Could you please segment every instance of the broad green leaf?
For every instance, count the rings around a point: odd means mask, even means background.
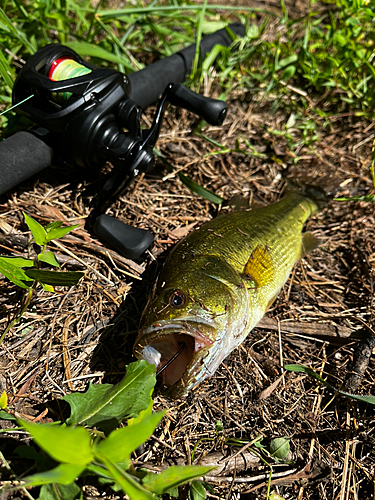
[[[48,242],[55,239],[58,239],[64,236],[73,230],[81,226],[78,224],[74,225],[65,227],[52,227],[49,231],[47,228],[47,235],[46,239]]]
[[[279,61],[276,67],[276,70],[278,70],[298,60],[298,55],[295,54]]]
[[[54,288],[53,286],[42,283],[43,284],[41,284],[44,290],[51,293],[57,293]]]
[[[123,471],[106,457],[102,455],[101,460],[108,470],[110,475],[121,488],[130,498],[132,500],[156,500],[154,495],[146,489],[137,481],[129,474]]]
[[[7,411],[1,410],[0,411],[0,419],[9,420],[16,420],[16,419],[12,414],[5,412]]]
[[[285,365],[284,369],[295,372],[304,372],[318,380],[333,392],[345,397],[371,404],[375,405],[375,396],[367,395],[357,395],[348,393],[337,389],[321,377],[312,369],[303,365],[293,364],[289,365]]]
[[[150,392],[150,401],[148,407],[140,412],[137,417],[132,418],[128,419],[127,424],[128,426],[132,426],[139,423],[147,417],[152,414],[153,405],[154,401],[153,402],[152,396],[154,388],[152,387],[151,391]]]
[[[211,21],[207,21],[203,20],[201,24],[203,34],[209,34],[217,31],[226,27],[227,23],[223,20],[217,21],[218,20]]]
[[[0,407],[1,409],[5,409],[7,406],[7,402],[8,402],[7,398],[7,394],[4,390],[0,397]]]
[[[24,478],[27,484],[22,484],[23,487],[36,486],[51,483],[55,483],[67,485],[73,483],[78,476],[85,470],[85,466],[74,464],[64,463],[59,465],[55,468],[51,470],[37,473],[31,476]]]
[[[259,37],[259,28],[257,24],[251,24],[247,32],[247,37],[250,38],[255,39]]]
[[[290,450],[290,444],[289,439],[282,437],[284,438],[277,438],[273,439],[270,443],[270,453],[272,457],[282,460],[286,459],[287,456]]]
[[[269,497],[269,500],[285,500],[285,498],[276,493],[271,493]]]
[[[15,266],[11,263],[9,259],[4,260],[4,258],[0,257],[0,274],[4,275],[7,278],[15,284],[22,288],[27,289],[31,288],[32,282],[29,277],[25,273],[25,271],[17,266]]]
[[[50,265],[57,267],[61,267],[60,266],[53,252],[51,251],[46,252],[41,254],[38,254],[38,260],[49,264]]]
[[[157,412],[147,417],[140,423],[118,429],[112,432],[107,439],[103,440],[94,449],[99,451],[114,463],[121,462],[129,458],[130,454],[150,437],[166,412]]]
[[[197,480],[191,482],[189,493],[189,500],[205,500],[207,495],[206,494],[206,490],[203,485],[201,481],[195,481]]]
[[[38,452],[33,446],[22,445],[15,448],[14,452],[22,458],[29,460],[33,460],[38,467],[42,466],[43,468],[47,461],[50,461],[50,458],[42,451]]]
[[[224,427],[221,421],[219,420],[218,420],[215,425],[215,432],[217,433],[222,432],[224,431]]]
[[[34,260],[20,257],[9,257],[1,256],[0,258],[3,262],[11,264],[12,266],[21,268],[24,267],[33,267],[35,263],[34,264]]]
[[[64,224],[60,221],[55,221],[48,223],[45,227],[47,234],[50,233],[51,230],[57,228],[59,228]]]
[[[173,498],[178,498],[179,496],[179,491],[178,487],[168,489],[166,494]]]
[[[125,418],[130,418],[138,416],[141,411],[146,409],[150,403],[150,392],[156,383],[155,366],[150,364],[143,360],[141,360],[128,365],[125,377],[116,385],[109,384],[97,385],[90,384],[86,393],[74,393],[64,396],[62,399],[68,402],[71,407],[71,415],[67,421],[68,425],[73,425],[82,424],[92,426],[111,421],[117,424]]]
[[[68,427],[64,425],[37,424],[20,420],[20,424],[31,434],[37,444],[55,460],[59,462],[78,465],[86,465],[90,463],[94,457],[92,449],[90,445],[90,435],[86,429],[82,427]]]
[[[39,245],[43,246],[46,242],[46,232],[44,228],[35,220],[24,212],[23,213],[26,223],[34,238],[35,242]]]
[[[296,66],[292,65],[290,66],[288,66],[283,72],[281,76],[281,80],[286,81],[293,77],[296,71]]]
[[[224,200],[220,197],[208,190],[201,186],[191,179],[183,174],[182,172],[179,172],[178,175],[181,181],[192,191],[198,195],[206,199],[211,202],[218,204],[222,204]]]
[[[48,285],[57,286],[75,286],[84,275],[83,272],[70,271],[72,272],[50,271],[34,269],[25,271],[26,276],[32,279]]]
[[[215,469],[215,467],[210,467],[194,465],[190,465],[188,466],[172,466],[164,470],[158,474],[147,475],[143,478],[142,483],[148,490],[160,495],[165,493],[169,489],[183,484],[194,479],[205,475],[209,472]]]
[[[39,496],[37,500],[75,500],[81,496],[81,490],[79,486],[75,483],[67,484],[63,484],[49,483],[51,484],[46,484],[41,487]]]

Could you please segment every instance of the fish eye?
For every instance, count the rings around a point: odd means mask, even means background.
[[[186,297],[184,293],[182,291],[178,290],[174,290],[170,296],[169,297],[169,305],[173,308],[179,308],[183,307],[186,301]]]

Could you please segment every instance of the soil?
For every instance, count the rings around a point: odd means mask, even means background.
[[[103,244],[84,226],[94,204],[101,174],[76,167],[54,166],[3,196],[0,207],[0,246],[2,254],[35,255],[36,246],[27,247],[29,234],[22,215],[22,210],[44,224],[57,220],[81,227],[52,246],[64,270],[84,270],[85,276],[79,285],[55,294],[39,291],[18,325],[8,334],[0,348],[0,393],[4,390],[9,394],[11,410],[24,417],[41,421],[60,418],[65,410],[57,400],[72,391],[84,391],[89,383],[118,382],[132,358],[132,348],[142,310],[164,260],[175,243],[188,232],[217,214],[217,206],[190,192],[176,175],[180,171],[233,204],[245,201],[255,205],[272,203],[282,196],[286,178],[311,178],[313,183],[327,188],[334,186],[339,197],[362,196],[372,191],[370,170],[373,123],[346,110],[330,117],[328,125],[318,121],[319,140],[294,152],[300,160],[295,162],[286,138],[272,134],[272,130],[281,130],[288,119],[285,106],[274,109],[272,98],[234,87],[228,96],[229,113],[222,127],[205,126],[203,133],[232,151],[226,153],[193,132],[199,120],[186,111],[170,109],[157,146],[169,163],[158,161],[151,173],[139,175],[107,212],[130,225],[150,230],[156,239],[142,263],[128,260]],[[308,221],[306,229],[319,237],[322,245],[296,264],[293,273],[263,321],[222,364],[216,373],[184,398],[173,402],[160,395],[155,398],[155,410],[168,409],[154,436],[135,454],[136,463],[156,470],[166,463],[190,463],[194,448],[194,463],[227,464],[205,480],[215,489],[207,498],[256,500],[265,498],[270,467],[242,446],[261,435],[266,448],[275,437],[290,438],[288,462],[272,462],[271,490],[285,499],[369,500],[374,498],[375,446],[375,406],[339,396],[306,374],[284,371],[285,364],[308,365],[333,386],[358,394],[374,394],[375,380],[374,336],[375,221],[373,204],[361,201],[332,201]],[[5,279],[0,280],[0,330],[4,330],[13,314],[19,310],[24,293]],[[14,454],[14,445],[25,440],[23,433],[0,434],[0,449],[17,475],[26,471]],[[98,486],[84,486],[84,497],[115,498],[115,493]],[[218,94],[214,72],[200,91],[215,98]],[[297,17],[309,7],[293,1],[292,14]],[[253,154],[233,151],[238,147],[246,149],[244,138],[251,142]],[[148,110],[143,123],[148,127],[154,111]],[[11,473],[2,467],[2,481],[8,480]],[[2,429],[12,428],[10,421],[0,420]],[[312,105],[322,96],[310,95]],[[263,3],[270,8],[277,8],[276,2]]]

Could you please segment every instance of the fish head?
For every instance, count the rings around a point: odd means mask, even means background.
[[[176,267],[166,264],[161,274],[152,296],[142,316],[140,329],[134,348],[134,353],[137,358],[144,359],[156,365],[157,373],[160,372],[161,386],[166,395],[172,398],[179,397],[199,383],[212,375],[221,362],[229,353],[224,344],[228,341],[228,332],[234,326],[230,323],[234,318],[238,318],[239,308],[244,301],[239,296],[241,285],[241,279],[236,270],[218,256],[199,256],[190,261],[187,266],[183,263]]]

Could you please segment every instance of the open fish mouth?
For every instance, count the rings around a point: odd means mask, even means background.
[[[161,382],[162,388],[167,388],[171,387],[181,380],[192,362],[195,353],[197,352],[195,338],[185,333],[169,333],[153,340],[142,349],[141,356],[149,362],[156,365],[157,375],[161,377]]]
[[[195,376],[208,352],[208,348],[214,343],[207,336],[202,334],[195,326],[185,324],[186,329],[181,328],[182,325],[166,323],[162,325],[161,322],[148,328],[142,332],[142,335],[137,343],[134,351],[137,358],[142,358],[156,366],[157,375],[159,378],[162,390],[173,393],[174,397],[179,394],[181,394],[195,385]],[[209,325],[205,325],[206,330]]]

